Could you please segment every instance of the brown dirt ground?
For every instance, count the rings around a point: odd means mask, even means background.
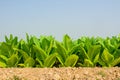
[[[91,68],[84,68],[86,67],[82,68],[84,67],[74,68],[68,67],[66,68],[0,68],[0,80],[120,80],[120,69],[119,67],[105,68],[97,68],[99,67]]]

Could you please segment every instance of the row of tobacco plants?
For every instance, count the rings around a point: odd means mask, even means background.
[[[75,40],[71,39],[67,34],[63,36],[63,41],[58,41],[52,36],[41,36],[38,38],[34,36],[28,36],[30,35],[26,34],[26,40],[21,39],[20,41],[17,36],[13,36],[12,34],[8,37],[9,36],[5,36],[5,41],[1,42],[0,43],[0,66],[1,68],[14,67],[41,67],[39,68],[48,67],[109,67],[120,66],[120,35],[118,36],[108,37],[104,38],[98,37],[88,37],[84,36],[79,38]]]

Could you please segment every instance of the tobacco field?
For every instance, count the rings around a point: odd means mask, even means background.
[[[30,68],[28,67],[35,68],[50,68],[57,67],[55,68],[64,67],[113,67],[120,66],[120,35],[116,36],[108,37],[104,38],[100,37],[93,37],[81,36],[80,38],[73,40],[70,36],[66,34],[63,36],[63,40],[61,41],[56,40],[53,36],[42,36],[38,37],[26,34],[26,39],[21,39],[19,40],[17,36],[13,36],[12,34],[9,36],[5,36],[5,41],[1,41],[0,44],[0,67],[3,68],[9,68],[13,67],[22,68]]]

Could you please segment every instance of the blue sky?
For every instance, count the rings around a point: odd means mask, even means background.
[[[7,35],[12,34],[21,38],[23,38],[25,37],[25,33],[32,35],[40,36],[41,35],[52,35],[56,37],[56,39],[62,39],[63,35],[66,34],[70,35],[74,40],[74,38],[78,38],[81,36],[99,36],[103,37],[117,35],[120,33],[120,0],[0,0],[0,40],[4,40],[4,35]]]

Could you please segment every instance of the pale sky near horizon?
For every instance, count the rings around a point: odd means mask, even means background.
[[[25,33],[32,35],[40,36],[41,35],[53,35],[57,40],[62,39],[63,35],[66,34],[70,35],[73,38],[78,38],[81,36],[99,36],[103,37],[110,36],[118,35],[120,32],[120,0],[0,0],[0,41],[3,40],[4,40],[4,36],[7,35],[11,34],[19,36],[21,38],[25,37]]]

